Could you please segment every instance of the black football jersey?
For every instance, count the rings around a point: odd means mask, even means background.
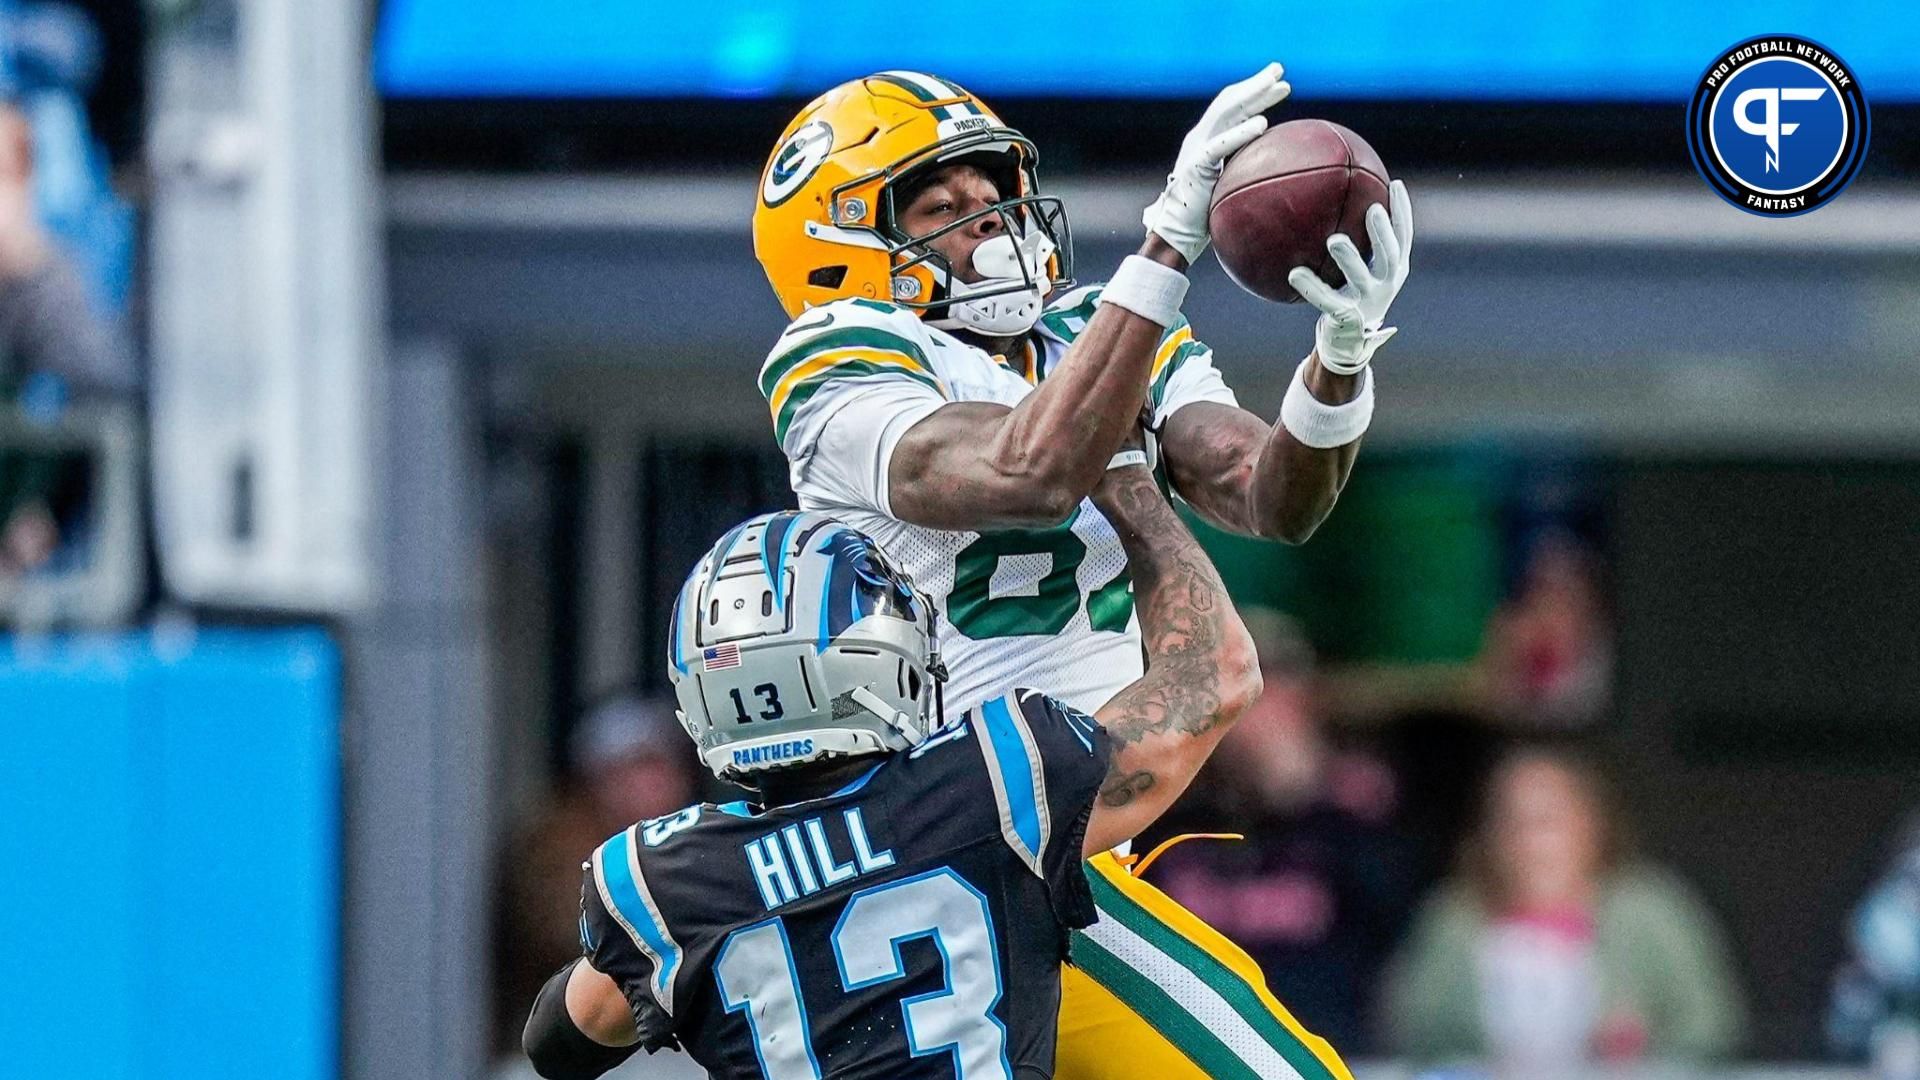
[[[678,1043],[715,1078],[750,1080],[906,1080],[912,1078],[1039,1080],[1052,1076],[1060,979],[1068,932],[1096,917],[1080,861],[1084,832],[1110,754],[1105,732],[1089,718],[1035,691],[1016,691],[969,712],[911,752],[888,755],[833,795],[754,812],[747,804],[701,805],[635,825],[600,846],[586,866],[581,935],[592,964],[620,984],[649,1049]]]

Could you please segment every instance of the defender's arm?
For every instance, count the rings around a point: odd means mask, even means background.
[[[545,984],[536,999],[523,1034],[523,1048],[538,1074],[548,1080],[594,1080],[630,1057],[638,1047],[639,1034],[625,998],[613,979],[593,968],[584,957],[561,969]]]
[[[1191,781],[1230,725],[1262,692],[1255,648],[1211,562],[1142,467],[1112,469],[1095,495],[1096,503],[1118,532],[1129,561],[1147,656],[1147,672],[1097,712],[1095,719],[1106,728],[1113,748],[1108,773],[1092,812],[1082,850],[1090,856],[1132,838],[1165,811]]]

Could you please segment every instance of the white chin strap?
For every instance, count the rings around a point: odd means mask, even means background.
[[[926,738],[926,725],[910,714],[896,709],[867,687],[858,687],[849,692],[849,697],[891,725],[902,737],[909,746],[918,746]]]
[[[1032,228],[1021,238],[1005,232],[979,244],[971,259],[982,280],[970,283],[954,279],[936,266],[933,275],[946,288],[949,299],[946,316],[928,324],[942,329],[964,329],[990,336],[1006,336],[1024,333],[1036,323],[1052,284],[1045,265],[1058,247],[1042,229]]]

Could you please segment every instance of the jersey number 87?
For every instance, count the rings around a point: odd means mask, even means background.
[[[1079,508],[1060,526],[1042,530],[1012,530],[984,533],[956,555],[954,584],[947,599],[947,620],[957,630],[974,640],[1033,635],[1053,636],[1063,631],[1081,606],[1077,573],[1088,551],[1085,542],[1071,530],[1081,513]],[[1130,579],[1125,570],[1089,594],[1086,603],[1091,628],[1097,631],[1123,632],[1128,626],[1134,610]],[[1051,556],[1052,565],[1032,595],[990,596],[991,581],[1003,558],[1043,554]]]

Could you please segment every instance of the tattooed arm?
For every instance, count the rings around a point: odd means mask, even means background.
[[[1213,565],[1142,467],[1110,470],[1093,498],[1118,531],[1129,562],[1147,655],[1147,671],[1095,714],[1111,739],[1111,762],[1092,813],[1083,847],[1088,856],[1129,840],[1162,814],[1186,788],[1233,721],[1261,694],[1261,681],[1254,647]]]
[[[1253,413],[1224,404],[1202,401],[1183,407],[1167,419],[1160,441],[1172,486],[1207,522],[1236,533],[1297,544],[1305,541],[1329,514],[1348,477],[1359,448],[1359,440],[1332,449],[1313,449],[1296,440],[1281,423],[1268,424]],[[1359,377],[1332,374],[1314,360],[1306,373],[1307,388],[1320,402],[1334,406],[1351,401],[1360,391]]]

